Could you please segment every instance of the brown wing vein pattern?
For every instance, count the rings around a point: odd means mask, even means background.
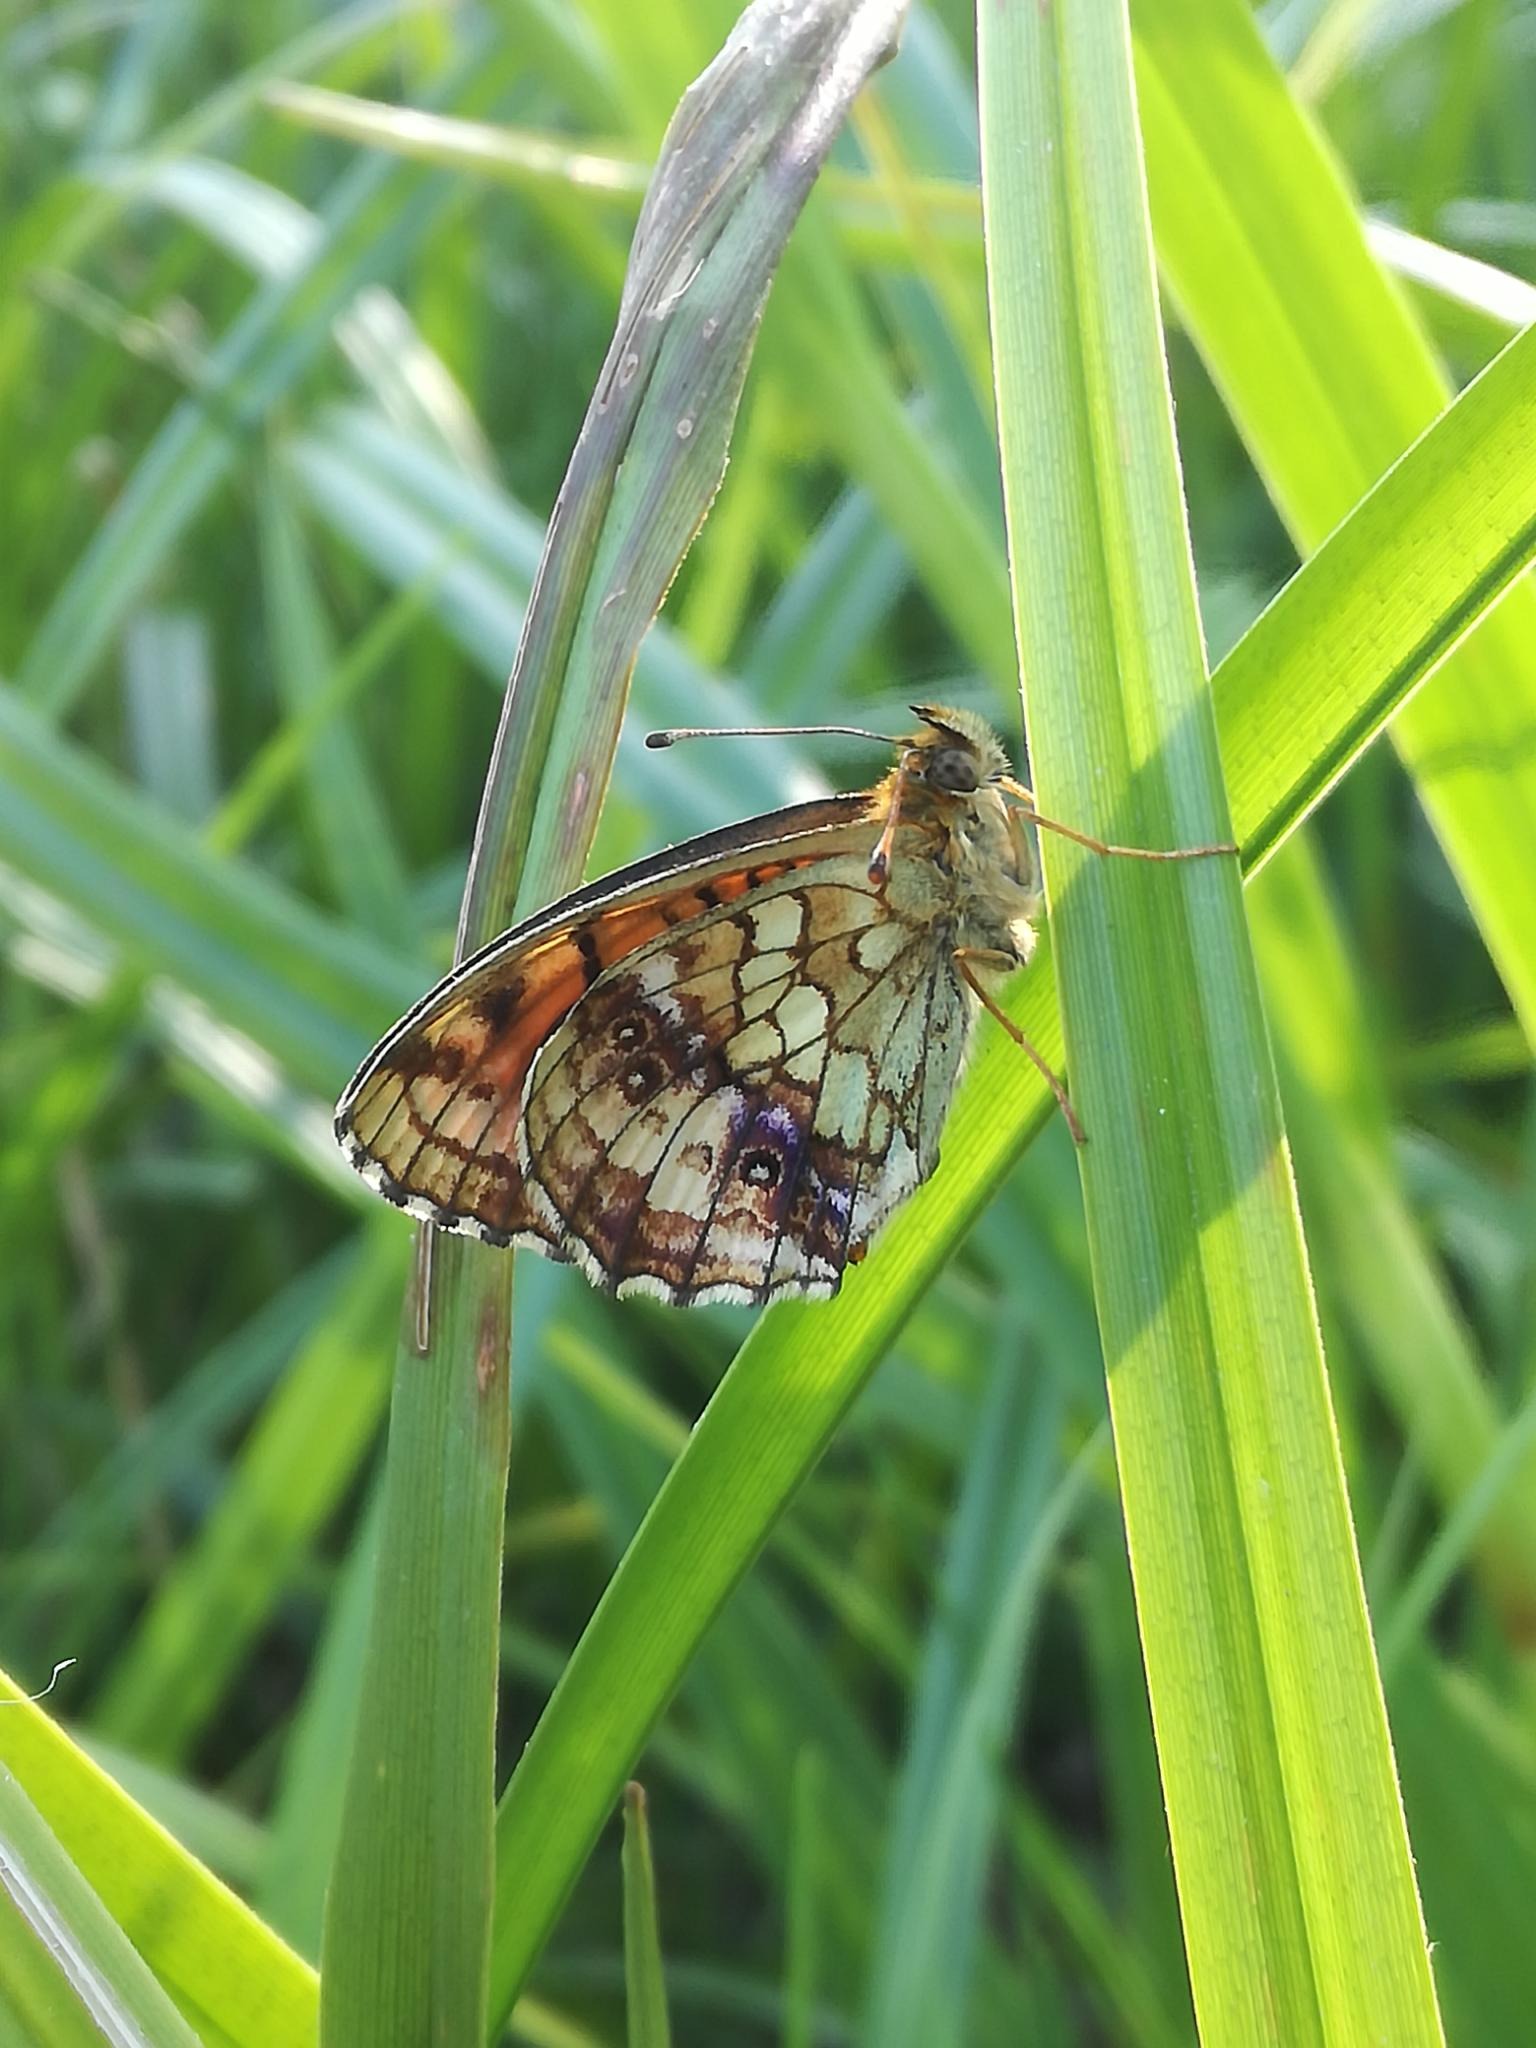
[[[399,1206],[500,1243],[523,1242],[580,1265],[597,1286],[680,1302],[829,1294],[885,1215],[933,1167],[936,1124],[960,1057],[969,1006],[949,966],[947,937],[870,886],[862,852],[766,861],[747,872],[721,873],[641,902],[620,902],[451,980],[392,1035],[342,1100],[337,1126],[362,1171]]]

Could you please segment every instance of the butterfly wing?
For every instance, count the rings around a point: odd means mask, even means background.
[[[569,896],[491,943],[426,995],[372,1052],[339,1101],[335,1131],[353,1166],[384,1196],[413,1215],[502,1244],[523,1240],[558,1257],[569,1255],[527,1199],[515,1140],[526,1080],[540,1048],[608,967],[651,940],[771,881],[787,862],[803,863],[867,837],[868,798],[852,794],[797,806],[665,850]]]
[[[542,1230],[600,1286],[677,1303],[829,1296],[884,1219],[937,1164],[938,1138],[969,1030],[971,1002],[954,972],[939,883],[925,862],[895,863],[886,889],[870,884],[867,829],[854,852],[822,854],[683,928],[642,945],[600,978],[552,1037],[532,1068],[517,1134],[523,1183]]]
[[[683,1303],[829,1296],[885,1218],[937,1164],[938,1138],[968,1033],[972,1003],[954,972],[945,883],[928,859],[896,859],[883,889],[869,882],[870,800],[848,796],[778,814],[681,847],[581,892],[502,938],[435,989],[376,1050],[340,1103],[336,1128],[359,1171],[398,1205],[441,1225],[578,1263],[596,1286]]]

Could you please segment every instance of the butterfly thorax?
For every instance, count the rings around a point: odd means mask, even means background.
[[[891,880],[900,894],[926,898],[925,915],[944,920],[957,947],[1005,954],[1023,963],[1030,955],[1039,894],[1032,849],[1022,823],[997,785],[1008,769],[1007,757],[991,732],[974,714],[950,709],[919,708],[925,725],[907,744],[899,764],[873,792],[872,815],[884,824],[898,805],[897,853]]]

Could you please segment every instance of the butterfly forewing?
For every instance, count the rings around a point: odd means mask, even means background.
[[[856,795],[825,800],[736,826],[652,857],[574,895],[493,943],[427,995],[370,1056],[338,1105],[336,1131],[358,1170],[388,1198],[415,1215],[506,1243],[521,1237],[558,1256],[566,1255],[527,1200],[516,1141],[524,1090],[533,1061],[552,1033],[612,964],[636,949],[752,893],[786,871],[863,837],[868,799]]]

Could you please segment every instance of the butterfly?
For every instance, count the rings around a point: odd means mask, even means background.
[[[1046,824],[1097,850],[1164,859],[1236,849],[1205,847],[1167,854],[1110,846],[1041,817],[990,728],[967,710],[914,705],[919,725],[877,787],[789,807],[683,843],[576,891],[506,933],[452,971],[375,1048],[339,1100],[337,1138],[362,1178],[399,1208],[436,1226],[576,1264],[598,1289],[683,1304],[831,1297],[885,1220],[937,1168],[941,1132],[979,1008],[988,1007],[1042,1069],[1079,1140],[1082,1135],[1061,1083],[993,999],[992,986],[1030,958],[1040,894],[1029,823]]]

